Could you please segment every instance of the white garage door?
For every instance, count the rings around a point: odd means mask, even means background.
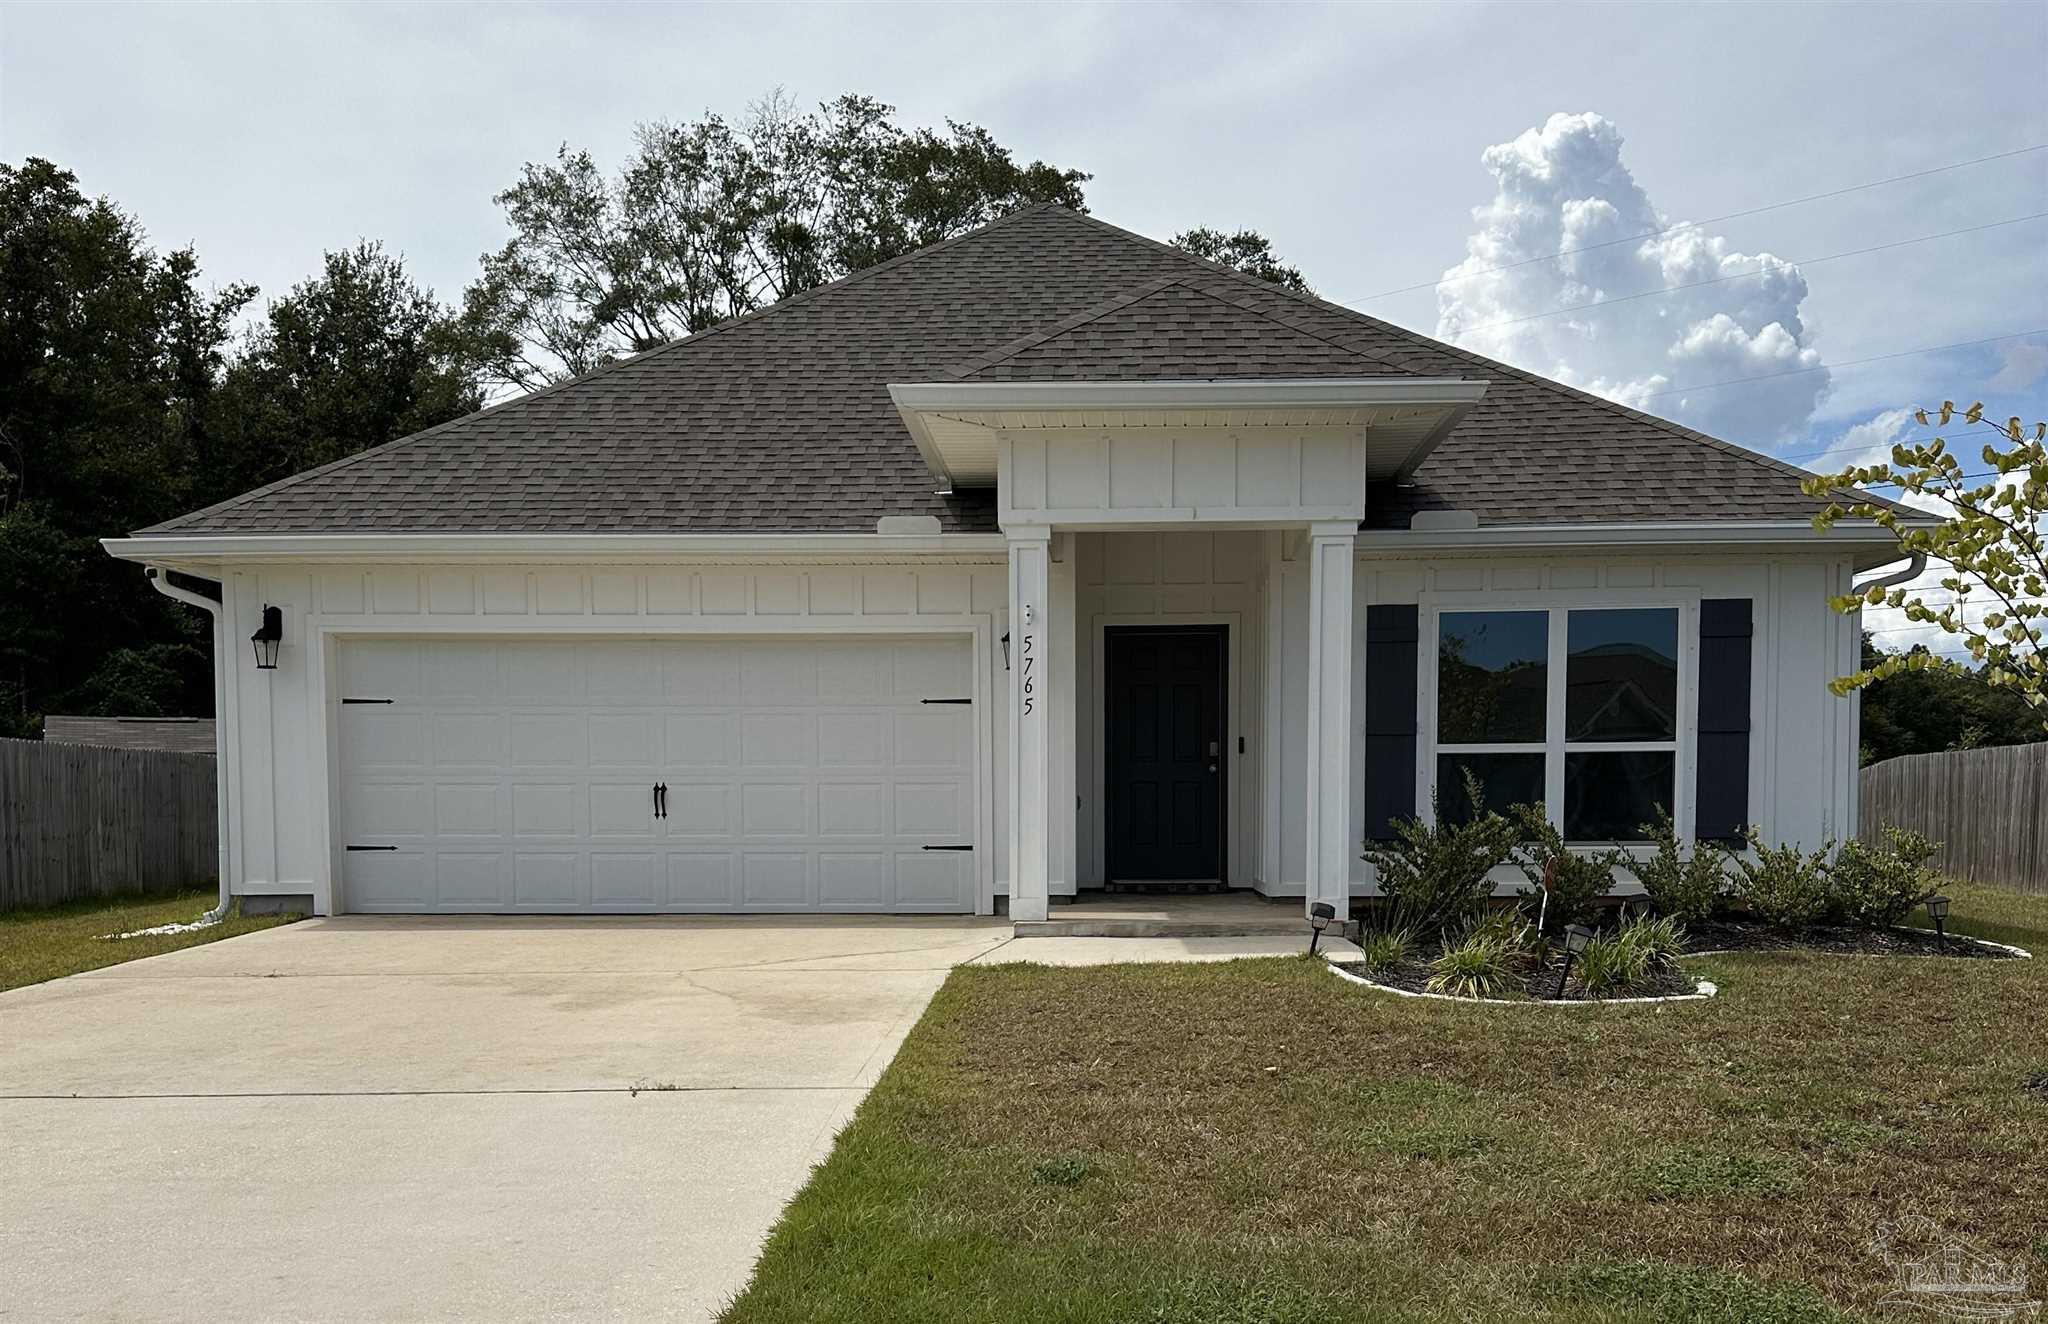
[[[340,907],[357,912],[969,911],[973,908],[973,717],[970,643],[955,635],[842,638],[526,640],[384,639],[344,642],[338,656]]]

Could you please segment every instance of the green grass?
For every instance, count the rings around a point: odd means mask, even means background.
[[[236,936],[288,922],[295,916],[245,917],[234,913],[218,925],[188,933],[105,941],[99,936],[195,920],[217,903],[218,893],[211,887],[167,893],[103,898],[38,909],[0,912],[0,991]]]
[[[1006,1320],[1219,1322],[1512,1320],[1724,1324],[1870,1319],[1891,1280],[1867,1244],[1880,1222],[1915,1213],[2048,1281],[2048,1099],[2023,1084],[2045,1065],[2034,1028],[2048,1019],[2048,963],[1751,953],[1689,963],[1723,988],[1712,1002],[1577,1010],[1466,1007],[1376,995],[1298,959],[1084,969],[1015,965],[956,970],[837,1146],[772,1234],[751,1286],[726,1314],[734,1323]],[[1952,927],[2048,953],[2048,902],[1958,884]]]

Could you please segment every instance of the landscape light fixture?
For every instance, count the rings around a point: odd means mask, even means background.
[[[282,610],[275,606],[267,605],[263,607],[260,627],[250,636],[257,669],[276,670],[278,651],[282,636]]]
[[[1935,925],[1938,937],[1945,940],[1945,920],[1949,912],[1951,902],[1948,896],[1936,893],[1926,897],[1926,908]]]
[[[1593,929],[1581,924],[1570,924],[1564,931],[1566,955],[1559,979],[1554,999],[1563,997],[1574,957],[1585,950],[1595,936]]]
[[[1004,660],[1004,668],[1007,673],[1011,668],[1010,658],[1011,646],[1011,636],[1009,632],[1005,632],[1001,637],[1000,641]]]
[[[1319,941],[1322,934],[1334,920],[1336,913],[1333,904],[1326,902],[1315,902],[1310,905],[1308,920],[1312,930],[1309,955],[1313,956],[1317,953]]]

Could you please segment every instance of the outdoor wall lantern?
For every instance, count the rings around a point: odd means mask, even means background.
[[[250,636],[257,668],[267,670],[276,669],[278,652],[282,636],[282,610],[275,606],[267,605],[263,608],[260,627]]]
[[[1004,660],[1004,667],[1006,672],[1010,670],[1011,636],[1009,632],[1005,632],[1000,641]]]
[[[1313,956],[1317,953],[1319,941],[1322,934],[1335,919],[1335,907],[1329,902],[1315,902],[1310,905],[1308,919],[1312,932],[1309,955]]]
[[[1938,937],[1945,939],[1945,921],[1950,909],[1950,898],[1941,894],[1930,894],[1926,899],[1926,908],[1935,925]]]
[[[1566,927],[1564,933],[1566,953],[1554,998],[1561,998],[1564,994],[1574,957],[1585,950],[1595,935],[1592,929],[1584,925],[1573,924]]]

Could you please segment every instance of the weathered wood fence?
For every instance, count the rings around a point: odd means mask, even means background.
[[[206,884],[217,879],[216,767],[213,756],[0,739],[0,911],[121,892]]]
[[[1896,757],[1863,769],[1860,775],[1860,836],[1873,843],[1886,823],[1917,830],[1946,844],[1931,863],[1951,876],[2048,895],[2048,743]]]

